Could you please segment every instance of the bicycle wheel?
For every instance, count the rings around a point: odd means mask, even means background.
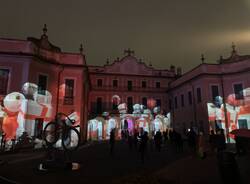
[[[56,131],[56,124],[55,122],[51,122],[47,124],[44,129],[43,134],[43,138],[45,141],[47,146],[51,146],[56,143],[56,142],[58,139],[58,135]]]
[[[64,149],[68,151],[72,151],[76,150],[79,146],[80,142],[80,135],[79,131],[75,128],[73,127],[69,127],[66,131],[62,137],[62,145]]]

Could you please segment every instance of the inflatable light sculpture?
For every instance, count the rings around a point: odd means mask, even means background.
[[[3,103],[4,107],[3,110],[5,115],[3,121],[3,130],[6,134],[5,138],[7,143],[14,139],[18,139],[25,132],[30,136],[35,136],[35,128],[37,119],[42,119],[44,123],[48,123],[52,118],[52,108],[51,103],[52,97],[50,93],[46,90],[44,95],[39,94],[37,85],[32,83],[24,83],[22,90],[23,94],[18,92],[13,92],[4,97]],[[43,129],[44,125],[45,126],[43,122]]]

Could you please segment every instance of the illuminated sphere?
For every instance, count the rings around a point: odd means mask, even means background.
[[[107,117],[109,116],[109,112],[104,112],[103,111],[102,116]]]
[[[153,112],[156,114],[160,113],[160,107],[154,107]]]
[[[36,84],[27,82],[23,85],[22,90],[23,94],[27,96],[33,96],[38,90],[38,86]]]
[[[240,104],[240,100],[238,100],[236,99],[234,94],[232,94],[228,96],[227,99],[227,103],[230,105],[235,106],[239,106]]]
[[[137,104],[133,105],[134,114],[135,113],[140,113],[141,111],[141,105],[140,104]]]
[[[116,105],[119,105],[121,100],[119,96],[118,95],[114,95],[113,97],[112,95],[112,103]]]
[[[153,109],[156,105],[156,100],[152,98],[151,98],[147,100],[147,106],[151,109]]]
[[[8,111],[13,112],[18,112],[21,106],[22,100],[26,99],[25,98],[23,94],[17,92],[13,92],[9,94],[4,98],[3,102],[4,104],[4,106]]]
[[[215,99],[215,104],[218,108],[219,107],[223,104],[223,100],[222,97],[218,96],[216,96]]]

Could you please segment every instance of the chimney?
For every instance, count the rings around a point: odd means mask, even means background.
[[[174,73],[175,74],[176,74],[175,67],[176,66],[172,65],[170,67],[170,71]]]
[[[177,75],[179,78],[182,74],[182,68],[181,67],[177,67]]]

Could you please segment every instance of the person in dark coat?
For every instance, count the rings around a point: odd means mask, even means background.
[[[168,132],[170,143],[173,144],[173,130],[171,129],[169,129]]]
[[[138,130],[135,129],[134,132],[133,139],[133,143],[136,150],[137,150],[138,138],[139,135]]]
[[[210,133],[209,138],[210,149],[212,153],[214,153],[216,145],[216,136],[213,129],[212,131],[211,129]]]
[[[133,148],[133,140],[132,133],[130,130],[128,136],[128,141],[129,149],[132,150]]]
[[[187,134],[189,148],[191,152],[191,153],[195,154],[196,150],[197,135],[193,129],[192,127],[189,132]]]
[[[216,137],[216,144],[217,152],[221,152],[225,150],[226,148],[226,141],[224,133],[224,131],[225,130],[222,129],[218,130]]]
[[[138,144],[139,142],[139,150],[141,158],[141,160],[144,164],[145,153],[147,150],[148,134],[147,132],[142,129],[144,128],[141,128],[140,131],[138,138],[139,139]]]
[[[166,144],[168,139],[168,134],[167,130],[163,132],[164,142],[164,144]]]
[[[114,155],[114,151],[115,139],[115,129],[112,129],[110,133],[110,141],[109,139],[110,145],[110,154],[113,155]]]
[[[161,151],[162,137],[161,132],[158,130],[155,135],[154,138],[156,150],[160,152]]]
[[[244,142],[246,142],[244,137],[236,136],[235,135],[236,146],[236,150],[238,155],[243,155],[247,152],[246,149],[246,143]]]
[[[183,152],[183,140],[181,134],[177,132],[174,130],[174,135],[175,139],[174,137],[176,147],[176,151],[179,152]]]

